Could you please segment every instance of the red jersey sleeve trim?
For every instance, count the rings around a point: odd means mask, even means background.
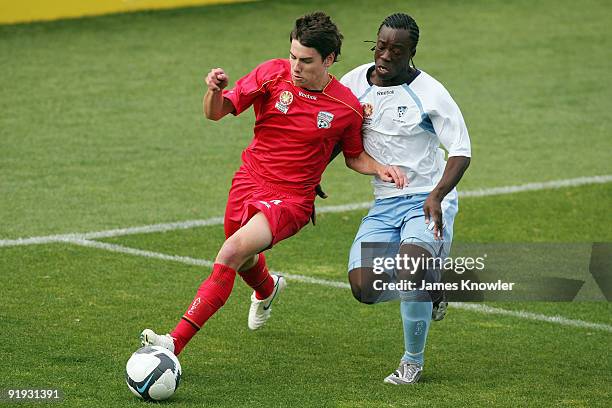
[[[223,95],[223,97],[231,102],[234,107],[234,111],[231,113],[235,116],[239,115],[239,114],[248,109],[248,108],[239,111],[238,112],[239,108],[237,105],[238,101],[236,98],[237,98],[237,94],[235,93],[230,96],[226,94]],[[253,91],[247,93],[244,95],[252,95],[256,93],[261,92],[264,87],[269,83],[274,81],[278,79],[279,78],[273,78],[263,82],[259,88]]]
[[[350,105],[340,99],[334,97],[326,93],[324,94],[327,95],[327,96],[339,102],[348,107],[352,110],[363,120],[363,116],[360,112]]]
[[[229,100],[232,104],[234,108],[233,115],[238,115],[252,106],[256,99],[265,94],[265,90],[266,85],[281,78],[284,72],[288,63],[280,59],[275,59],[266,61],[258,66],[249,73],[238,80],[233,88],[223,91],[223,97]]]
[[[251,92],[247,93],[247,95],[250,95],[261,91],[265,86],[267,84],[276,80],[277,80],[277,78],[273,78],[273,79],[266,80],[266,81],[262,83],[262,85],[257,89]]]
[[[328,93],[326,91],[327,87],[331,85],[334,80],[337,81],[337,80],[334,76],[330,74],[331,79],[322,91],[322,93],[348,107],[356,113],[357,113],[359,117],[363,120],[363,116],[362,113],[355,109],[354,107],[347,103],[342,100],[332,96]]]

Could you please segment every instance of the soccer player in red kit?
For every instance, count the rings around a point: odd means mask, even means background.
[[[402,188],[406,181],[397,168],[377,163],[364,151],[361,138],[362,114],[359,102],[352,93],[327,71],[340,54],[342,36],[330,18],[320,11],[298,18],[290,35],[290,58],[264,62],[236,83],[234,89],[226,90],[229,79],[223,69],[215,68],[205,77],[208,88],[203,101],[204,114],[211,120],[218,120],[229,114],[237,115],[253,105],[255,113],[254,141],[242,152],[242,165],[234,176],[229,194],[224,221],[226,240],[217,255],[212,272],[199,288],[195,297],[171,334],[159,335],[147,328],[141,334],[141,344],[166,347],[178,355],[187,343],[213,314],[224,305],[230,294],[237,274],[253,289],[247,327],[254,330],[262,326],[270,316],[271,303],[286,286],[285,278],[268,273],[263,252],[278,242],[295,234],[308,223],[314,211],[315,190],[327,165],[334,146],[340,143],[348,167],[363,174],[377,175],[381,179]]]

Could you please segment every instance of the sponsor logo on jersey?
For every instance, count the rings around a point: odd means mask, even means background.
[[[327,129],[331,127],[331,123],[334,117],[335,116],[331,113],[323,111],[320,111],[317,116],[317,127],[320,128]]]
[[[362,104],[363,113],[364,117],[363,125],[370,125],[372,121],[373,109],[374,109],[372,105],[368,103],[364,103],[366,104]]]
[[[276,108],[283,113],[286,114],[289,108],[289,106],[293,101],[293,94],[289,91],[286,90],[280,93],[279,100],[275,105]]]
[[[379,91],[377,92],[377,96],[381,96],[392,95],[394,94],[394,90],[387,90],[383,91]]]
[[[282,92],[281,93],[279,97],[279,102],[283,104],[284,105],[290,105],[293,101],[293,94],[289,91],[286,90]]]
[[[317,100],[317,97],[309,94],[307,94],[301,91],[298,92],[299,96],[312,100]]]

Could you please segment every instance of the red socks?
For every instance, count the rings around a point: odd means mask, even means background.
[[[266,266],[265,257],[263,253],[260,253],[257,264],[249,270],[241,272],[238,272],[242,278],[249,286],[255,290],[256,298],[260,300],[264,299],[270,296],[274,289],[274,282],[271,275],[270,275]]]
[[[214,264],[212,273],[200,286],[194,299],[174,330],[170,334],[174,340],[175,348],[175,356],[179,354],[185,346],[213,314],[225,304],[232,291],[236,274],[236,270],[221,264]],[[256,297],[261,300],[270,296],[274,288],[274,282],[266,266],[264,253],[259,254],[258,263],[252,268],[239,274],[248,285],[255,290]]]
[[[236,274],[235,270],[227,266],[220,264],[214,264],[213,270],[211,274],[200,286],[194,299],[174,330],[169,334],[173,337],[175,345],[175,355],[179,354],[185,346],[210,317],[225,304],[232,291]]]

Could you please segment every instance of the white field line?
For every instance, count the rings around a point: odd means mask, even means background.
[[[552,181],[546,182],[530,183],[514,186],[496,187],[492,188],[468,191],[463,192],[459,192],[459,197],[479,197],[510,194],[521,192],[545,190],[546,189],[554,189],[568,187],[573,187],[591,184],[602,184],[612,182],[612,175],[603,175],[599,176],[594,176]]]
[[[105,238],[135,234],[170,231],[181,229],[187,229],[206,226],[221,225],[224,217],[214,217],[209,219],[199,220],[193,220],[170,223],[157,224],[108,230],[95,232],[77,233],[0,240],[0,247],[43,244],[84,239],[84,240]],[[509,194],[528,191],[534,191],[567,187],[572,187],[591,184],[600,184],[612,182],[612,175],[604,175],[535,183],[530,183],[521,185],[500,187],[460,192],[459,197],[479,197]],[[333,206],[322,206],[317,209],[317,213],[337,213],[370,208],[372,201]]]
[[[83,246],[96,248],[105,250],[115,252],[151,258],[182,263],[190,265],[212,268],[214,262],[207,260],[175,255],[170,255],[133,248],[120,245],[82,239],[76,239],[72,240],[65,240],[64,242]],[[343,288],[350,288],[349,284],[342,282],[338,282],[321,279],[300,275],[289,274],[285,273],[272,271],[274,273],[279,273],[291,280],[307,283],[317,284],[327,286]]]
[[[466,310],[470,310],[487,314],[494,314],[514,317],[531,320],[540,321],[569,326],[612,332],[612,326],[610,325],[566,318],[562,316],[552,316],[517,310],[510,310],[488,306],[483,304],[469,303],[451,303],[453,307],[457,307]]]
[[[561,316],[552,316],[523,311],[508,310],[475,303],[458,303],[452,302],[451,307],[481,313],[514,317],[522,319],[547,322],[564,326],[570,326],[574,327],[612,332],[612,326],[610,325],[566,318]],[[90,247],[127,254],[140,256],[168,261],[172,261],[192,265],[208,267],[212,267],[213,261],[182,256],[170,255],[127,247],[119,245],[99,242],[82,239],[65,240],[70,243]],[[284,272],[272,271],[281,274],[290,280],[330,287],[346,289],[350,288],[349,284],[345,282],[333,281],[315,278],[301,275],[284,273]]]
[[[106,250],[108,251],[121,253],[162,260],[178,262],[189,265],[200,266],[211,268],[215,264],[211,261],[175,255],[170,255],[144,250],[108,243],[83,239],[75,239],[73,240],[65,240],[64,242],[83,246]]]
[[[223,217],[214,217],[203,220],[194,220],[179,222],[148,225],[142,226],[83,233],[74,233],[25,238],[21,238],[13,240],[0,240],[0,247],[9,246],[31,245],[70,241],[82,239],[98,239],[144,233],[162,232],[207,226],[220,225],[223,223]]]

